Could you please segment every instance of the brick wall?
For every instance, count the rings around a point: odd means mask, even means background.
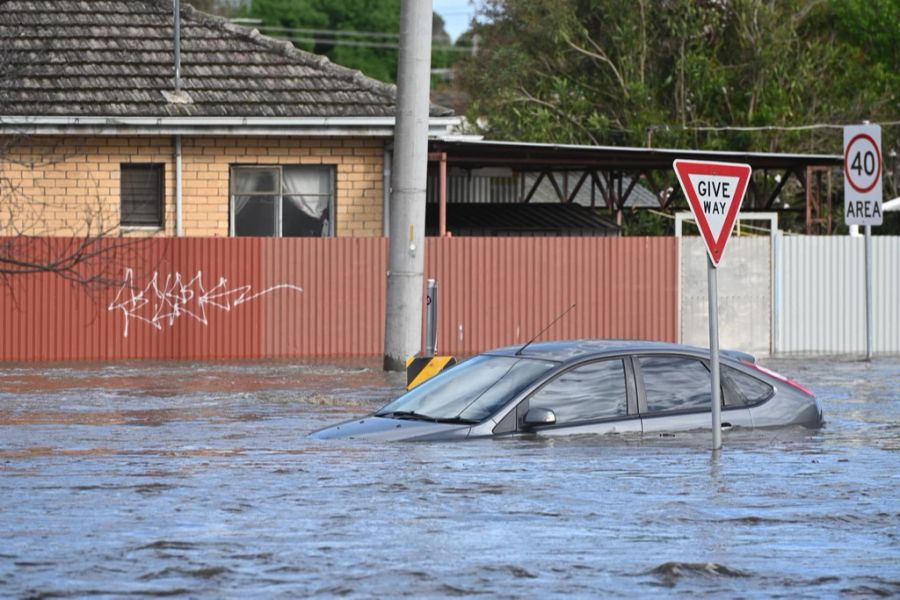
[[[103,230],[111,235],[172,236],[175,232],[174,140],[172,136],[68,136],[64,137],[39,137],[3,140],[0,163],[0,204],[4,210],[0,222],[0,234],[12,235],[20,231],[33,235],[67,236],[86,235],[89,222],[91,235]],[[336,223],[338,236],[381,236],[383,232],[383,140],[363,138],[186,137],[182,141],[184,233],[188,236],[227,236],[229,223],[229,169],[231,165],[324,164],[336,167]],[[165,226],[163,230],[142,228],[120,228],[120,164],[125,163],[152,163],[165,164]]]

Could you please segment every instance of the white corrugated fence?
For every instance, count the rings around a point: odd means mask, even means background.
[[[866,349],[865,328],[865,243],[863,237],[834,236],[784,236],[781,240],[780,280],[781,293],[774,306],[779,325],[773,350],[778,353],[864,354]],[[874,334],[872,345],[874,353],[900,354],[900,237],[873,236],[873,306]]]
[[[786,236],[780,234],[774,237],[737,237],[731,240],[719,271],[720,345],[753,353],[866,354],[864,237],[843,236]],[[873,352],[877,354],[900,354],[900,236],[874,236],[873,241]],[[679,334],[682,343],[708,346],[705,251],[699,237],[681,237]]]

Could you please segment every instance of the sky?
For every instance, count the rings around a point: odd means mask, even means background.
[[[464,32],[468,29],[471,19],[475,12],[475,5],[469,0],[433,0],[433,11],[441,15],[445,22],[445,29],[454,41]]]

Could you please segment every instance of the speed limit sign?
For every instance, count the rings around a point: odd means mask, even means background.
[[[877,125],[862,125],[844,127],[844,156],[845,222],[849,225],[882,225],[882,180],[883,166],[881,150],[881,128]]]

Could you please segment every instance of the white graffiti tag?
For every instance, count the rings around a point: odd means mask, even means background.
[[[154,272],[148,284],[141,290],[135,285],[133,269],[128,267],[125,272],[124,280],[115,297],[108,307],[108,311],[121,310],[125,318],[124,337],[128,337],[130,320],[140,320],[161,331],[166,321],[171,328],[179,317],[188,317],[208,326],[207,307],[214,307],[230,313],[232,308],[278,290],[288,290],[303,293],[303,288],[289,284],[279,284],[251,294],[251,284],[230,289],[226,278],[220,277],[217,284],[208,290],[203,282],[203,274],[199,271],[187,282],[180,272],[166,275],[165,281],[161,286],[158,272]]]

